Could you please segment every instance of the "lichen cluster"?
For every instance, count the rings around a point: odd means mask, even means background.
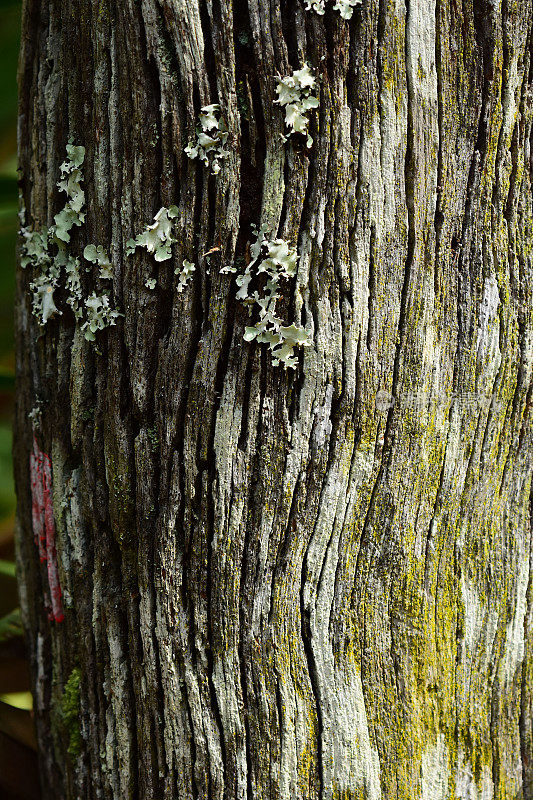
[[[20,211],[21,231],[21,264],[22,268],[33,267],[34,275],[30,288],[32,295],[32,311],[43,327],[53,315],[63,314],[57,307],[55,293],[64,287],[67,293],[66,304],[71,308],[77,322],[84,320],[81,326],[87,340],[95,340],[94,332],[115,324],[120,314],[111,307],[109,290],[104,289],[99,296],[94,291],[89,297],[84,298],[81,279],[81,260],[68,252],[73,227],[81,227],[85,221],[85,194],[82,187],[83,176],[82,167],[85,156],[85,148],[69,142],[66,147],[67,157],[60,167],[61,179],[56,186],[67,195],[67,202],[61,211],[54,216],[54,225],[33,231],[26,225],[24,207]],[[104,280],[112,279],[111,262],[101,246],[88,245],[84,250],[85,270],[91,270],[90,264],[96,262],[100,267],[99,277]]]
[[[73,226],[81,227],[85,220],[84,206],[85,202],[85,194],[81,186],[83,175],[81,168],[85,157],[85,148],[68,143],[66,147],[67,153],[67,159],[60,165],[61,179],[57,185],[59,189],[67,194],[68,200],[64,207],[55,217],[55,236],[64,243],[70,243],[70,231]]]
[[[212,104],[202,108],[199,117],[199,124],[196,129],[196,142],[191,141],[185,149],[185,152],[190,159],[200,159],[206,167],[210,167],[213,175],[219,174],[221,167],[221,161],[229,155],[229,151],[225,148],[228,138],[228,130],[225,122],[221,114],[221,108],[219,104]]]
[[[172,234],[172,229],[173,221],[178,215],[178,210],[176,206],[171,206],[168,208],[162,207],[155,215],[153,224],[147,226],[143,232],[138,235],[135,239],[129,239],[126,244],[126,251],[127,255],[132,255],[137,247],[144,247],[150,254],[154,254],[155,261],[162,262],[171,258],[171,246],[176,240]]]
[[[276,312],[276,305],[281,296],[279,291],[282,279],[291,279],[296,275],[298,258],[296,249],[291,247],[282,239],[270,240],[266,236],[263,228],[257,234],[256,242],[251,247],[252,259],[242,274],[237,276],[236,281],[239,288],[236,297],[244,302],[253,304],[258,310],[259,318],[253,326],[245,327],[244,339],[249,342],[254,340],[268,345],[272,354],[272,362],[274,366],[281,364],[286,368],[294,368],[298,365],[294,348],[310,346],[312,342],[307,331],[294,323],[286,326]],[[267,276],[262,293],[256,290],[249,294],[250,285],[254,277],[258,278],[263,275]]]
[[[177,290],[180,294],[184,290],[191,278],[196,268],[194,264],[190,261],[184,260],[183,265],[181,271],[178,267],[175,271],[175,274],[178,275],[178,281]]]
[[[362,4],[362,0],[336,0],[333,9],[339,11],[342,18],[347,20],[351,19],[354,9]],[[306,10],[309,11],[311,10],[320,15],[324,15],[327,0],[306,0]]]
[[[276,91],[278,96],[276,102],[285,109],[285,123],[289,131],[286,140],[295,132],[307,136],[307,147],[312,147],[313,138],[308,134],[309,116],[310,110],[318,107],[319,103],[313,92],[316,85],[316,80],[309,66],[306,62],[301,69],[294,71],[292,75],[277,79]]]
[[[24,211],[21,216],[22,266],[32,265],[37,274],[30,285],[33,293],[33,312],[43,325],[55,314],[60,314],[53,293],[59,288],[61,277],[65,273],[66,299],[87,340],[94,341],[98,332],[115,323],[120,314],[111,307],[109,291],[93,292],[84,299],[80,271],[80,259],[68,254],[72,226],[81,226],[85,220],[85,196],[82,186],[85,148],[67,144],[67,158],[61,166],[61,179],[57,186],[68,195],[65,207],[54,217],[54,225],[47,229],[32,231],[24,225]],[[246,327],[244,339],[268,345],[272,354],[272,364],[294,369],[298,363],[294,349],[311,345],[310,336],[304,328],[295,324],[284,325],[276,310],[282,281],[296,276],[298,258],[297,251],[282,239],[269,239],[263,227],[251,248],[252,259],[243,272],[235,278],[239,289],[236,298],[252,306],[258,311],[258,318],[254,325]],[[294,133],[306,135],[308,148],[313,144],[308,132],[309,112],[319,105],[315,95],[316,79],[306,62],[302,68],[277,81],[277,103],[285,109],[285,121],[289,131],[287,138]],[[197,129],[197,142],[189,144],[185,151],[190,159],[200,159],[215,175],[220,171],[222,159],[229,155],[225,149],[228,133],[219,104],[212,104],[202,108]],[[179,212],[177,206],[161,207],[152,221],[140,234],[126,242],[126,254],[131,257],[137,248],[144,248],[159,263],[172,258],[171,246],[177,241],[173,233],[173,226]],[[99,266],[99,280],[104,281],[112,280],[113,272],[110,257],[101,245],[88,244],[82,254],[86,263]],[[178,277],[177,292],[183,293],[197,266],[185,259],[175,272]],[[145,286],[152,291],[158,283],[154,277],[146,277]],[[262,288],[249,293],[250,284],[255,277]],[[221,272],[234,272],[236,267],[226,267]]]
[[[82,326],[86,340],[94,341],[96,332],[105,328],[116,324],[116,318],[121,315],[110,306],[109,296],[104,293],[98,295],[94,291],[85,302],[87,319]]]
[[[298,258],[297,251],[284,240],[267,238],[266,231],[262,227],[251,249],[252,259],[243,272],[235,278],[238,288],[237,299],[254,307],[257,312],[258,318],[254,325],[246,327],[243,339],[269,345],[273,365],[283,364],[285,368],[295,368],[297,364],[295,349],[312,345],[310,335],[304,328],[296,324],[284,325],[276,310],[282,281],[296,276]],[[293,134],[305,135],[307,147],[312,147],[313,140],[308,131],[310,111],[318,107],[319,101],[315,95],[316,79],[309,65],[305,62],[301,69],[296,70],[290,75],[277,78],[276,101],[285,111],[285,122],[288,132],[285,141]],[[220,160],[229,155],[225,149],[228,133],[219,104],[214,104],[201,108],[196,143],[190,142],[185,151],[189,158],[201,160],[216,175],[220,170]],[[183,269],[174,272],[179,275],[178,292],[183,291],[195,267],[191,262],[183,261]],[[138,238],[134,241],[130,240],[129,246],[142,245],[154,252],[154,242]],[[255,278],[262,289],[249,293],[250,285]],[[232,265],[221,268],[221,274],[236,272],[236,268]],[[151,226],[140,237],[147,237],[149,232],[156,226]]]
[[[144,231],[134,239],[130,239],[126,244],[127,255],[132,255],[137,247],[144,247],[149,253],[154,254],[155,261],[162,262],[172,258],[171,245],[177,241],[174,237],[172,231],[173,221],[178,215],[178,210],[176,206],[170,206],[169,208],[163,207],[155,215],[153,224],[147,226]],[[182,293],[196,268],[190,261],[184,260],[182,268],[176,268],[174,272],[178,277],[177,292]],[[155,278],[147,278],[144,285],[151,290],[155,289],[157,282]]]
[[[97,263],[100,268],[100,279],[112,279],[113,275],[112,270],[112,266],[109,257],[102,246],[96,246],[91,244],[85,247],[83,255],[86,260],[92,263]]]

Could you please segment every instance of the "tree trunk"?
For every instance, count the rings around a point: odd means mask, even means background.
[[[19,82],[21,191],[26,210],[16,312],[18,395],[15,449],[21,596],[32,666],[44,799],[214,800],[531,800],[533,796],[533,657],[531,484],[533,383],[532,0],[364,0],[348,21],[333,4],[294,0],[25,0]],[[235,279],[254,265],[255,224],[267,243],[279,238],[298,251],[297,275],[280,279],[277,312],[285,325],[304,326],[312,345],[295,348],[296,368],[276,364],[271,347],[242,337],[257,322],[258,303],[240,301]],[[80,258],[81,302],[104,293],[120,316],[91,338],[61,276],[52,289],[35,289],[43,266],[27,245],[46,226],[50,253]],[[312,143],[290,129],[276,86],[308,62],[320,106],[306,111]],[[230,134],[218,175],[183,150],[195,138],[200,109],[217,102]],[[85,204],[63,245],[56,217],[66,202],[58,183],[69,138],[73,147],[66,175],[82,151]],[[159,261],[135,241],[159,209],[174,206],[172,258]],[[112,264],[112,281],[90,261],[81,257],[89,244],[103,247]],[[251,289],[262,295],[264,278],[254,271]],[[183,260],[197,267],[186,282]]]

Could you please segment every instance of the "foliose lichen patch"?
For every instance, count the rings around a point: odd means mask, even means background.
[[[61,287],[67,291],[66,303],[71,309],[77,322],[81,324],[86,340],[95,340],[94,332],[115,324],[120,314],[111,307],[109,289],[103,289],[99,294],[95,291],[86,299],[83,294],[80,259],[69,252],[72,228],[82,226],[85,221],[85,194],[82,187],[83,175],[82,167],[85,159],[85,148],[69,142],[66,147],[67,157],[60,167],[61,179],[56,186],[68,196],[64,208],[54,217],[54,224],[47,228],[32,230],[26,223],[25,210],[22,206],[19,216],[21,224],[21,267],[33,267],[34,277],[30,285],[32,296],[32,311],[41,326],[45,326],[50,318],[63,313],[57,306],[55,294]],[[84,259],[90,263],[97,263],[100,267],[99,279],[112,280],[111,262],[102,247],[90,244],[84,249]],[[85,271],[90,270],[91,266],[86,266]]]
[[[176,206],[170,206],[169,208],[163,207],[158,211],[154,217],[154,222],[150,225],[134,239],[129,239],[126,244],[126,251],[127,255],[132,255],[137,247],[141,247],[146,249],[148,253],[153,254],[156,261],[161,262],[171,259],[171,246],[176,240],[173,235],[172,231],[173,221],[178,215],[178,210]]]
[[[281,319],[276,313],[276,305],[281,296],[280,285],[282,280],[292,278],[296,275],[298,258],[297,251],[282,239],[268,239],[263,228],[257,232],[257,240],[251,247],[252,259],[243,272],[235,278],[238,288],[237,299],[252,305],[258,309],[258,319],[253,326],[247,326],[243,338],[249,342],[254,340],[268,345],[272,355],[272,362],[274,366],[281,364],[286,368],[296,368],[297,362],[294,348],[311,346],[311,338],[308,332],[301,326],[294,324],[284,325]],[[267,276],[262,293],[256,290],[250,295],[249,290],[253,277]]]
[[[318,107],[319,101],[313,93],[316,87],[316,80],[309,66],[306,62],[301,69],[294,71],[292,75],[277,79],[276,91],[278,96],[276,102],[285,109],[285,123],[289,131],[285,141],[294,133],[300,133],[307,137],[306,143],[308,147],[312,147],[313,139],[308,133],[309,117],[309,112]]]
[[[221,161],[230,154],[226,147],[229,133],[219,104],[212,104],[202,108],[199,117],[199,123],[196,129],[196,142],[190,141],[184,151],[190,159],[199,159],[206,167],[210,168],[213,175],[219,174],[221,167]]]

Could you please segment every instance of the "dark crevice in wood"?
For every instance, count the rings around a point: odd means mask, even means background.
[[[321,705],[319,674],[314,651],[311,624],[311,610],[306,606],[304,596],[306,585],[310,580],[308,572],[308,563],[309,543],[312,539],[316,531],[318,517],[313,520],[313,524],[308,523],[311,531],[302,564],[302,569],[300,583],[300,600],[301,634],[314,701],[314,707],[317,717],[317,765],[319,781],[319,798],[323,800],[327,789],[325,782],[323,756],[323,742],[324,734],[323,713]],[[334,412],[330,414],[332,429],[329,437],[327,463],[323,471],[319,489],[320,495],[319,508],[323,500],[327,477],[334,468],[338,450],[342,445],[341,439],[340,420]],[[316,609],[316,598],[320,595],[322,580],[330,546],[334,533],[334,528],[332,528],[329,540],[325,549],[320,573],[313,594],[313,601]]]
[[[253,707],[253,698],[248,690],[247,671],[247,661],[248,649],[246,639],[247,639],[245,605],[248,601],[245,590],[247,573],[250,567],[248,542],[245,531],[244,536],[240,568],[240,586],[241,598],[239,604],[239,621],[238,656],[240,675],[240,686],[242,694],[243,710],[243,720],[245,739],[246,765],[247,771],[247,786],[248,800],[253,800],[253,762],[251,736],[251,729],[249,716]],[[249,357],[247,367],[252,366],[253,358]],[[247,510],[250,506],[250,498],[248,498]],[[241,428],[241,437],[243,434],[243,428]]]
[[[407,315],[412,271],[415,257],[417,224],[415,202],[416,180],[416,166],[415,162],[416,144],[413,120],[413,108],[416,101],[408,64],[409,57],[407,31],[410,9],[409,0],[407,0],[406,9],[406,29],[404,46],[405,50],[407,101],[407,124],[404,174],[405,188],[405,199],[407,215],[407,252],[404,267],[404,274],[401,294],[397,336],[391,386],[391,394],[394,399],[399,382],[401,361],[405,338],[407,331]],[[392,403],[386,418],[384,441],[384,448],[388,450],[391,443],[391,436],[393,421],[395,414],[395,407]]]
[[[369,353],[372,349],[372,335],[373,321],[372,308],[376,291],[375,282],[375,262],[376,240],[375,226],[373,223],[370,228],[369,260],[368,273],[368,320],[366,346]]]
[[[201,27],[203,35],[204,47],[204,54],[205,73],[209,84],[211,97],[210,102],[214,103],[218,102],[218,98],[216,77],[219,63],[214,48],[215,47],[212,34],[212,26],[209,14],[208,6],[206,0],[199,0],[199,6]]]
[[[307,580],[307,552],[303,562],[300,586],[300,601],[301,635],[314,702],[317,721],[316,741],[317,745],[317,757],[316,761],[318,780],[318,800],[323,800],[326,789],[324,781],[323,748],[322,742],[323,738],[323,723],[319,689],[319,684],[316,661],[313,650],[310,617],[310,611],[306,606],[304,598],[304,590]]]
[[[442,254],[442,236],[445,217],[442,205],[444,186],[444,155],[443,151],[445,139],[444,113],[445,97],[446,92],[444,74],[445,61],[443,57],[443,43],[444,11],[440,0],[436,0],[435,9],[435,27],[436,31],[435,46],[435,64],[437,84],[438,128],[439,143],[437,157],[437,194],[434,219],[435,239],[434,284],[434,297],[437,302],[441,295],[441,258],[446,258],[446,252]]]
[[[501,43],[503,63],[508,64],[512,63],[512,53],[513,43],[509,42],[506,28],[502,24],[502,29],[494,33],[494,37],[501,37]],[[492,203],[496,206],[503,202],[501,181],[500,183],[501,171],[496,168],[492,190]],[[501,109],[505,108],[505,95],[508,89],[509,83],[509,74],[508,70],[502,70],[499,95],[498,99]],[[501,164],[501,152],[504,146],[503,138],[505,133],[505,126],[500,123],[496,153],[500,156],[499,160]],[[502,19],[509,19],[509,9],[507,0],[502,0],[501,7],[501,15]],[[518,117],[514,122],[513,139],[516,132],[516,126],[518,122]],[[487,88],[492,88],[490,83]],[[513,147],[513,143],[511,143],[511,151]]]
[[[526,612],[524,616],[524,639],[526,652],[522,665],[520,687],[520,705],[519,730],[522,776],[523,800],[533,800],[533,767],[530,756],[533,733],[530,722],[531,716],[531,687],[530,683],[531,675],[530,655],[531,649],[531,627],[533,619],[533,489],[529,498],[529,550],[528,554],[529,562],[529,570],[528,585],[526,595]]]
[[[283,37],[287,50],[289,64],[292,70],[298,69],[303,65],[299,63],[298,53],[299,49],[299,44],[298,31],[295,22],[295,4],[286,0],[280,0],[279,4]]]
[[[490,741],[492,756],[492,778],[494,789],[494,796],[497,798],[500,786],[500,762],[499,739],[499,698],[498,694],[499,680],[497,670],[500,660],[500,653],[497,652],[497,643],[500,636],[496,635],[492,655],[492,663],[493,665],[491,679],[490,704]]]
[[[250,449],[252,444],[249,440],[249,419],[251,395],[251,388],[252,378],[257,367],[255,354],[253,345],[248,350],[242,388],[242,411],[240,431],[237,447],[244,452]]]

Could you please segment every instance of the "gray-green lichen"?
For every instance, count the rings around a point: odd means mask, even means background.
[[[301,69],[294,71],[292,75],[277,79],[276,91],[278,96],[277,103],[285,108],[285,123],[289,131],[287,138],[294,133],[299,133],[307,136],[307,147],[311,146],[314,140],[308,133],[309,111],[318,107],[319,103],[317,98],[312,94],[316,84],[316,80],[309,66],[306,62]]]
[[[92,263],[97,263],[100,267],[100,279],[112,279],[113,276],[112,271],[112,266],[109,257],[102,246],[97,246],[90,244],[85,247],[84,252],[84,258]]]
[[[180,294],[187,285],[191,278],[196,268],[194,264],[190,261],[184,260],[182,270],[176,269],[174,274],[178,275],[178,283],[177,290]]]
[[[80,259],[69,253],[70,231],[74,226],[81,227],[85,221],[85,194],[82,187],[83,175],[82,168],[85,156],[85,148],[69,142],[66,147],[67,157],[60,167],[61,179],[56,186],[68,196],[64,207],[54,218],[54,224],[48,228],[33,231],[25,223],[25,210],[22,206],[19,216],[21,223],[21,264],[22,268],[33,267],[34,277],[29,287],[32,292],[32,311],[43,327],[55,314],[62,314],[56,304],[54,294],[61,286],[64,274],[64,287],[67,292],[66,303],[71,309],[77,322],[85,320],[81,326],[87,340],[95,340],[94,332],[114,324],[119,313],[111,308],[109,292],[104,290],[99,297],[94,291],[89,298],[84,299],[81,278]],[[100,267],[100,279],[108,280],[112,278],[111,261],[101,246],[89,245],[84,249],[84,258],[91,263],[97,263]]]
[[[190,141],[184,151],[190,159],[200,159],[206,167],[210,167],[212,174],[216,175],[220,172],[222,160],[230,154],[225,148],[228,138],[228,131],[225,121],[221,114],[221,108],[219,104],[212,104],[202,108],[199,117],[199,124],[196,129],[196,142]]]
[[[238,286],[237,299],[256,306],[259,311],[259,318],[253,326],[246,326],[244,339],[249,342],[254,340],[268,345],[271,351],[274,367],[281,363],[286,368],[296,368],[297,362],[294,351],[296,347],[306,347],[311,345],[311,337],[304,328],[293,323],[285,327],[276,313],[276,305],[281,296],[279,291],[281,280],[293,278],[297,271],[298,256],[295,248],[291,248],[283,239],[270,240],[265,236],[265,232],[262,228],[258,233],[256,242],[251,247],[252,259],[243,273],[235,278]],[[248,291],[252,278],[266,274],[266,280],[262,297],[257,289],[250,295]]]
[[[86,319],[82,326],[86,340],[94,341],[96,332],[104,329],[109,326],[114,326],[120,314],[110,306],[109,297],[105,292],[98,296],[94,291],[85,301],[84,305],[85,307]]]
[[[85,203],[85,194],[81,186],[83,175],[81,168],[85,157],[85,148],[81,146],[75,146],[71,142],[66,145],[67,159],[60,165],[61,179],[57,184],[59,189],[67,194],[68,200],[64,207],[54,218],[55,226],[54,235],[64,243],[70,243],[70,231],[73,226],[80,227],[85,220],[85,214],[83,210]]]
[[[154,254],[155,260],[159,262],[165,261],[171,258],[171,246],[176,240],[172,234],[172,229],[173,221],[178,215],[178,210],[176,206],[170,206],[169,208],[163,207],[156,213],[153,224],[147,226],[145,230],[134,239],[129,239],[126,244],[126,251],[127,255],[132,255],[137,247],[144,247],[149,253]]]

